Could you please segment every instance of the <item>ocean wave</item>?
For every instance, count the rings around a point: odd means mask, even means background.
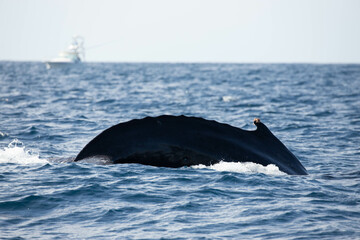
[[[277,166],[273,164],[270,164],[266,166],[264,166],[260,164],[249,162],[226,162],[222,161],[213,165],[207,166],[201,164],[199,165],[193,166],[193,168],[198,169],[209,169],[217,171],[235,172],[240,173],[252,174],[261,173],[269,175],[286,175],[285,173],[281,172]]]
[[[39,157],[39,154],[27,149],[26,148],[22,142],[17,139],[15,139],[8,145],[9,146],[2,149],[0,149],[0,163],[6,163],[27,164],[39,164],[48,163],[48,161]]]
[[[7,134],[0,131],[0,137],[4,137],[8,135]]]
[[[223,102],[229,102],[234,100],[234,97],[230,96],[223,96],[222,99]]]

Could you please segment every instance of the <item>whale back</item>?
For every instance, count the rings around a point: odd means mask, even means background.
[[[75,162],[86,158],[95,157],[106,157],[111,163],[135,163],[163,167],[179,167],[203,164],[204,165],[211,165],[221,161],[234,162],[254,162],[265,166],[269,164],[275,164],[280,170],[289,174],[307,174],[305,169],[298,160],[270,131],[264,124],[259,121],[255,121],[257,129],[253,131],[244,130],[225,124],[196,117],[176,116],[163,115],[158,117],[148,117],[141,119],[137,119],[115,125],[105,130],[88,143],[80,152],[75,159]]]

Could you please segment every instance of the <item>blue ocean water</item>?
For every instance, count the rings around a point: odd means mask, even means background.
[[[85,63],[66,68],[46,69],[42,62],[0,62],[0,238],[5,239],[235,239],[360,239],[360,65],[276,64],[212,64],[116,63]],[[289,176],[270,166],[264,167],[249,163],[222,163],[209,167],[198,166],[175,169],[146,166],[134,164],[104,165],[94,162],[71,162],[84,145],[103,130],[117,123],[147,116],[157,116],[163,114],[195,116],[215,120],[248,130],[253,129],[252,120],[257,116],[296,155],[309,172],[309,176]]]

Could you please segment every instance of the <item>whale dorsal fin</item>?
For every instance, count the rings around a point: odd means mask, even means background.
[[[254,122],[254,124],[257,128],[255,132],[260,135],[265,136],[267,135],[274,136],[272,133],[265,124],[262,123],[259,118],[255,118],[253,124]]]

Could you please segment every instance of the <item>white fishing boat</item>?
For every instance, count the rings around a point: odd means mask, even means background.
[[[60,52],[58,57],[53,59],[46,62],[45,62],[47,69],[53,68],[56,67],[66,66],[82,62],[84,59],[85,55],[84,46],[83,48],[84,41],[83,37],[79,36],[74,36],[72,42],[69,46],[67,50]]]

